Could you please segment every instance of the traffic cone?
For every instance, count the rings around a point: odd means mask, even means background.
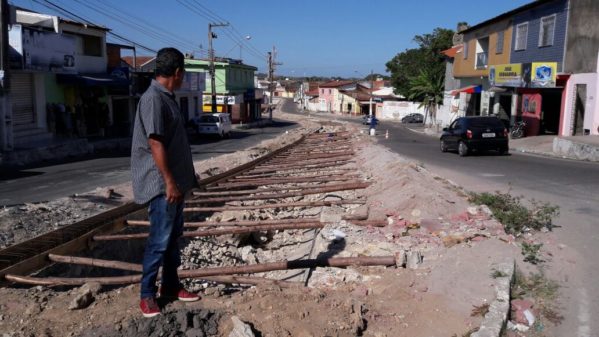
[[[389,138],[389,134],[388,130],[386,130],[385,139],[388,139]]]

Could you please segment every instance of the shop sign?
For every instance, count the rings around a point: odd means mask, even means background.
[[[555,87],[556,85],[557,62],[532,62],[531,81],[531,87],[538,88],[548,88]]]
[[[517,63],[515,64],[494,65],[489,67],[489,81],[491,86],[519,87],[523,85],[523,79],[522,64]]]
[[[216,98],[217,104],[222,105],[232,105],[236,104],[243,103],[243,95],[233,96],[227,96],[217,95]],[[203,101],[206,102],[212,102],[212,96],[210,95],[204,95],[203,97]]]

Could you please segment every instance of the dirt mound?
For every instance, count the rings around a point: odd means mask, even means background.
[[[141,317],[132,319],[122,324],[107,326],[102,326],[86,331],[78,336],[85,337],[120,337],[143,336],[153,337],[154,336],[168,337],[181,336],[192,337],[217,336],[219,332],[219,323],[222,317],[220,313],[213,312],[208,310],[198,309],[193,310],[180,310],[165,312],[163,314],[150,319]]]

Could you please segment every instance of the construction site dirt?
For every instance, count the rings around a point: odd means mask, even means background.
[[[309,149],[283,155],[240,176],[210,187],[189,197],[186,213],[186,234],[182,241],[183,264],[180,271],[188,288],[201,294],[203,300],[193,303],[161,302],[163,314],[150,320],[142,318],[137,307],[139,290],[136,280],[148,223],[143,215],[130,218],[124,232],[95,237],[97,244],[93,250],[72,256],[48,256],[55,264],[36,274],[18,276],[0,288],[0,331],[7,336],[406,336],[461,336],[481,326],[482,316],[472,316],[472,309],[492,302],[496,298],[495,283],[491,275],[496,265],[513,262],[519,251],[513,239],[492,216],[487,208],[470,204],[466,193],[458,186],[379,146],[374,138],[360,132],[359,126],[342,122],[320,124],[318,120],[284,114],[280,117],[297,120],[301,127],[252,149],[194,163],[200,178],[215,176],[304,137]],[[131,200],[130,185],[102,186],[96,190],[45,203],[14,206],[0,211],[0,247],[20,242],[82,218],[91,216]],[[249,189],[258,189],[263,194],[249,193]],[[49,285],[30,285],[44,281]]]

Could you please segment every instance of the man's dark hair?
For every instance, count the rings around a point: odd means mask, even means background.
[[[178,50],[174,48],[164,48],[159,50],[157,54],[156,61],[155,76],[168,77],[174,76],[177,68],[184,69],[184,55]]]

